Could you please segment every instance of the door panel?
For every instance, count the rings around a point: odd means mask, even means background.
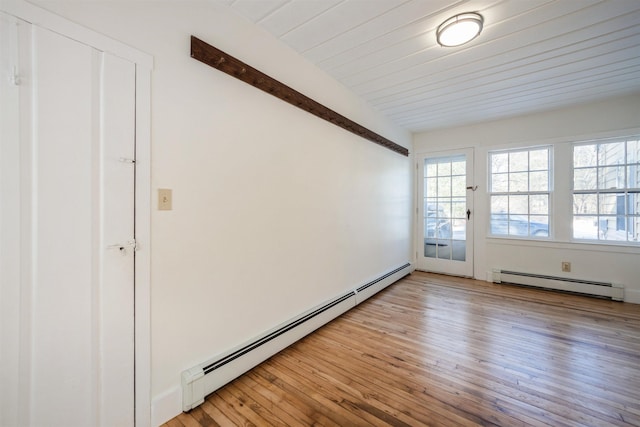
[[[17,362],[5,369],[19,372],[15,391],[2,389],[2,408],[7,408],[6,392],[16,392],[17,410],[1,417],[0,424],[61,426],[133,426],[134,415],[134,251],[126,244],[134,239],[134,195],[135,65],[58,34],[15,19],[18,29],[17,56],[3,59],[3,71],[19,65],[20,81],[10,87],[18,93],[12,101],[20,116],[13,124],[2,119],[3,135],[12,135],[11,139],[2,141],[2,176],[11,174],[18,182],[9,188],[17,193],[18,204],[7,207],[5,197],[12,193],[2,193],[1,229],[20,230],[12,235],[4,235],[0,252],[3,266],[9,254],[20,269],[1,287],[1,299],[10,296],[19,309],[9,318],[3,317],[3,347]],[[5,347],[5,338],[18,336]],[[14,332],[5,333],[9,324]],[[8,125],[15,131],[4,132]]]
[[[135,127],[135,67],[129,62],[108,54],[101,54],[102,75],[101,84],[101,109],[102,113],[100,142],[102,179],[100,189],[103,205],[101,211],[101,239],[102,279],[100,285],[100,312],[101,326],[100,359],[103,367],[100,371],[101,426],[132,426],[134,417],[134,383],[134,329],[133,324],[134,302],[134,231]]]
[[[32,176],[33,245],[32,250],[33,277],[32,282],[32,343],[31,424],[36,425],[58,425],[76,420],[92,422],[96,406],[92,398],[96,384],[94,361],[97,348],[97,321],[93,315],[97,310],[95,291],[98,266],[92,254],[97,248],[98,229],[94,225],[97,204],[94,198],[96,181],[92,173],[94,148],[93,115],[93,52],[91,48],[40,28],[33,27],[33,82],[36,99],[33,106],[33,163],[27,165]]]
[[[472,177],[473,154],[472,149],[461,151],[419,156],[418,161],[418,224],[418,238],[417,265],[418,269],[470,277],[473,273],[473,241],[472,216],[473,194],[471,181]]]

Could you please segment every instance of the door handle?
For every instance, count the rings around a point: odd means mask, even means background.
[[[467,209],[466,213],[467,215],[467,220],[471,220],[470,219],[471,212],[470,209]]]

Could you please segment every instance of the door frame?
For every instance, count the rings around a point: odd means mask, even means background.
[[[135,425],[140,426],[151,426],[151,341],[150,270],[151,260],[150,256],[151,178],[150,172],[151,134],[151,73],[153,69],[153,57],[145,53],[68,20],[39,7],[22,0],[2,0],[0,7],[1,11],[37,26],[60,34],[102,51],[108,52],[134,63],[136,72],[135,108],[136,118],[135,143],[136,162],[135,175],[135,233],[136,245],[134,285],[135,286],[134,307],[135,312],[134,323],[135,340],[134,344],[135,388]]]
[[[427,151],[415,153],[416,168],[415,173],[416,182],[415,189],[415,201],[416,205],[415,212],[415,232],[416,270],[428,271],[420,268],[420,260],[424,255],[424,237],[420,231],[423,231],[424,224],[421,215],[423,203],[424,179],[423,175],[424,161],[425,158],[445,157],[463,154],[467,155],[467,172],[466,176],[467,198],[467,207],[471,212],[470,218],[467,222],[466,233],[466,240],[467,256],[471,259],[464,262],[468,263],[464,271],[459,273],[451,270],[446,271],[440,270],[427,270],[439,273],[472,278],[475,276],[474,269],[474,240],[475,230],[474,223],[475,211],[474,207],[475,201],[474,193],[477,188],[475,184],[474,165],[474,147],[463,147],[454,149],[438,151]],[[423,164],[421,168],[421,161]]]

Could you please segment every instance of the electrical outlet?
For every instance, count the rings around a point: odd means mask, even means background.
[[[158,210],[172,210],[172,189],[158,189]]]
[[[561,264],[561,268],[563,272],[571,272],[571,263],[569,262],[562,262]]]

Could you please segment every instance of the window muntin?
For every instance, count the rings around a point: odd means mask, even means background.
[[[638,243],[640,236],[640,139],[636,137],[628,139],[574,144],[573,149],[573,239]]]
[[[489,162],[490,219],[490,234],[496,236],[537,237],[549,237],[549,224],[551,176],[550,172],[551,152],[550,147],[536,147],[524,149],[489,152]]]

